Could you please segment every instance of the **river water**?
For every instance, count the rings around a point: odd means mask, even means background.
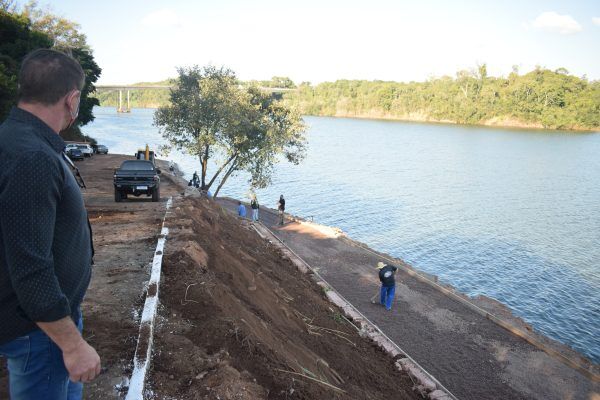
[[[286,211],[299,216],[313,216],[316,222],[340,228],[351,237],[399,258],[472,296],[485,295],[501,301],[539,331],[576,349],[600,364],[600,133],[545,132],[525,130],[318,117],[305,117],[309,147],[308,155],[302,165],[278,164],[271,188],[257,191],[260,203],[274,208],[280,193],[286,196]],[[97,107],[95,111],[96,120],[83,131],[109,147],[111,153],[132,154],[147,143],[154,149],[164,142],[156,128],[152,126],[153,110],[135,108],[131,114],[117,114],[114,108]],[[241,174],[230,179],[220,194],[240,198],[248,198],[247,176]],[[175,152],[169,157],[178,163],[189,179],[194,170],[199,170],[197,159]]]

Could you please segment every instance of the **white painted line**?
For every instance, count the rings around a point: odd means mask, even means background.
[[[158,296],[150,296],[152,297],[147,297],[144,306],[140,323],[142,324],[147,323],[151,323],[153,318],[156,313],[157,306],[158,300]]]
[[[164,245],[166,241],[166,236],[168,233],[168,229],[163,228],[161,232],[167,232],[160,235],[165,236],[158,240],[153,261],[152,268],[151,276],[150,278],[149,285],[152,285],[154,283],[158,283],[160,279]]]
[[[159,297],[158,297],[164,247],[169,230],[164,226],[167,213],[172,205],[172,197],[170,197],[166,204],[166,209],[162,224],[161,233],[157,243],[152,265],[151,275],[148,287],[154,292],[146,297],[140,323],[140,333],[139,333],[136,351],[134,357],[134,369],[130,380],[127,394],[125,400],[144,400],[144,388],[148,370],[150,365],[153,343],[154,324],[159,302]],[[147,336],[147,341],[140,343],[143,334]]]

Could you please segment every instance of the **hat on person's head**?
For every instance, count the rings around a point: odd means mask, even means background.
[[[381,269],[385,267],[387,265],[385,264],[384,263],[380,261],[381,262],[378,262],[376,267],[377,269]]]

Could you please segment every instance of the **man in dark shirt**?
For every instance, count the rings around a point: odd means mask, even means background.
[[[283,195],[280,195],[280,198],[278,202],[279,222],[280,226],[284,224],[285,204],[285,200]]]
[[[259,204],[256,195],[253,195],[252,198],[251,202],[252,216],[252,221],[258,221],[259,219]]]
[[[8,360],[10,394],[12,399],[43,399],[52,400],[81,399],[82,383],[94,379],[100,371],[100,359],[97,353],[81,336],[81,317],[80,306],[90,281],[93,252],[90,227],[79,186],[63,157],[64,142],[58,133],[72,124],[77,116],[81,91],[84,83],[84,73],[77,61],[62,53],[51,50],[38,50],[29,54],[22,63],[19,78],[19,103],[0,127],[0,353]]]
[[[380,304],[385,306],[388,311],[392,309],[391,308],[395,293],[395,279],[394,275],[397,270],[397,267],[392,265],[388,265],[382,262],[378,262],[377,267],[379,271],[379,278],[381,282],[380,297]]]

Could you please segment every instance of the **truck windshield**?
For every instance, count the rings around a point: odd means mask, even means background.
[[[153,171],[154,167],[152,163],[147,161],[126,161],[121,164],[121,169],[126,170],[147,171]]]

